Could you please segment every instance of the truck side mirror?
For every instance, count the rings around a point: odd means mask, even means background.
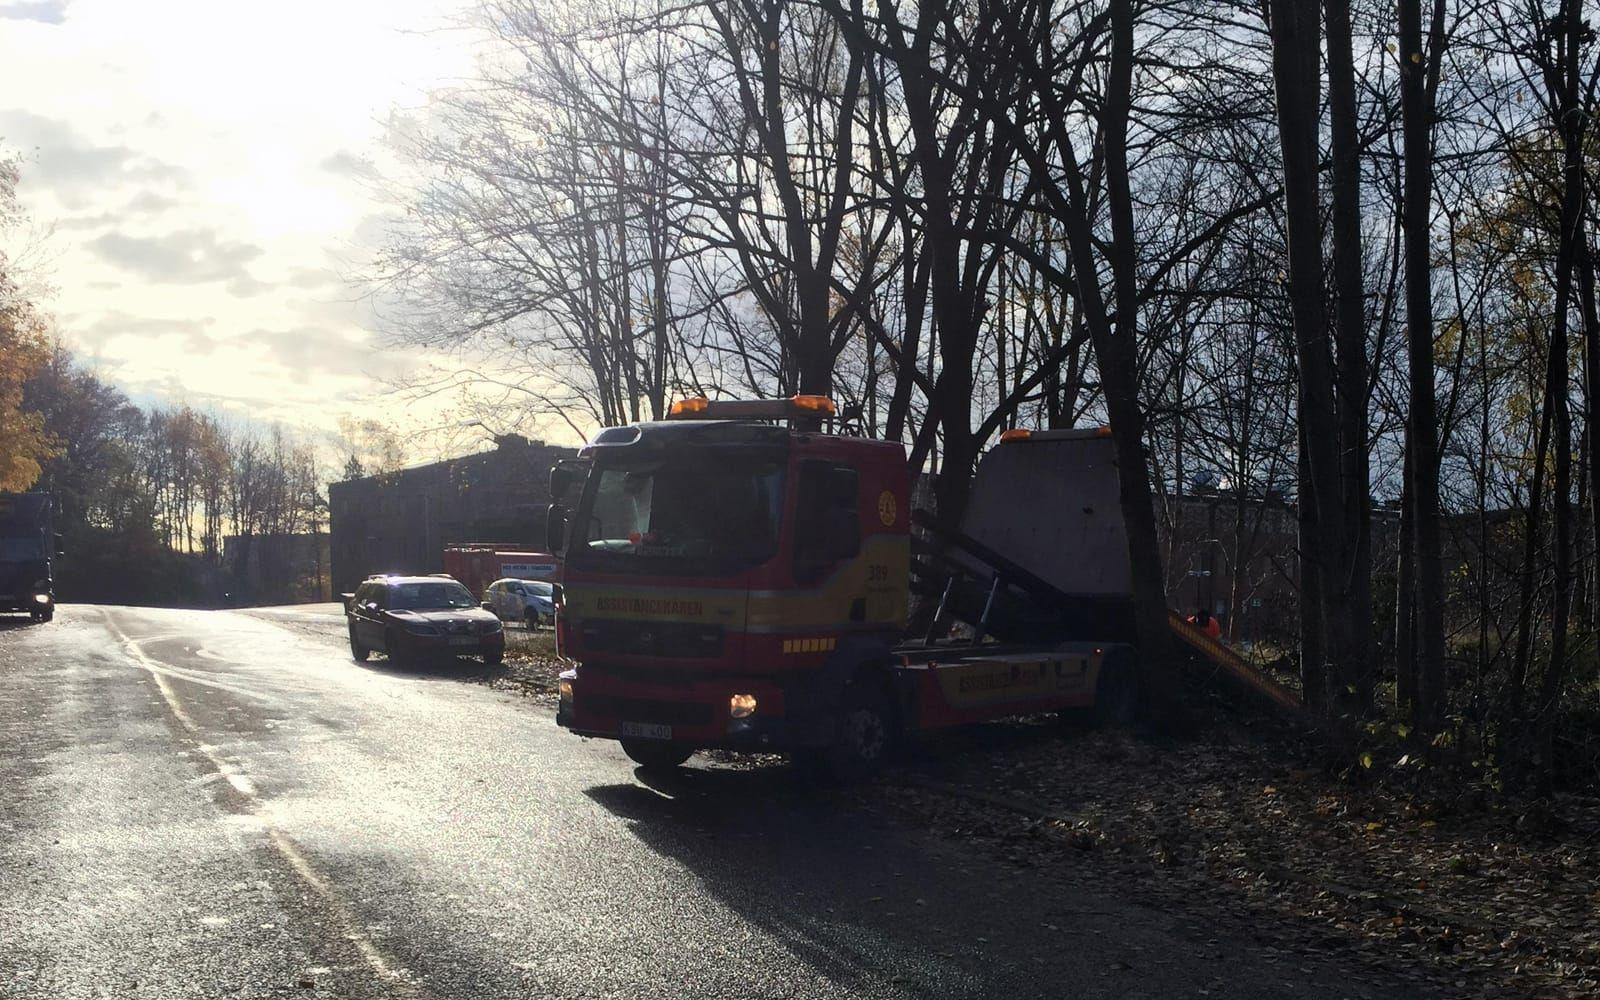
[[[858,508],[859,476],[856,469],[845,466],[834,466],[828,478],[829,504],[825,528],[830,556],[839,560],[853,558],[859,554],[861,541]]]
[[[838,560],[853,558],[859,555],[861,546],[859,519],[854,509],[831,508],[828,512],[826,528],[828,553],[833,559]]]
[[[561,459],[551,467],[549,475],[549,495],[552,502],[561,500],[576,480],[586,478],[592,461],[588,459]]]
[[[546,543],[547,551],[558,556],[565,553],[569,511],[564,504],[554,503],[548,507],[546,523]]]
[[[571,469],[560,464],[556,464],[549,471],[549,494],[552,499],[562,498],[570,487],[573,478]]]
[[[857,496],[859,485],[859,477],[856,469],[840,466],[831,469],[828,481],[830,503],[838,507],[854,511],[857,506]]]

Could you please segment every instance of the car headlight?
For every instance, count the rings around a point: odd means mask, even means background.
[[[481,634],[491,634],[499,632],[503,629],[499,620],[477,622],[476,631]]]
[[[742,719],[750,717],[755,713],[757,706],[757,700],[755,696],[750,694],[733,694],[730,698],[730,719]]]
[[[36,593],[33,598],[36,603],[43,604],[49,604],[51,599],[48,593]]]
[[[405,625],[406,630],[412,634],[419,635],[435,635],[439,634],[437,628],[431,625],[414,623]]]

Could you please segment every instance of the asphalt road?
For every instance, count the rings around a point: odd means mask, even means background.
[[[744,771],[696,765],[669,782],[644,783],[613,744],[575,739],[554,727],[551,712],[437,668],[410,672],[350,661],[334,607],[217,612],[65,606],[48,626],[0,617],[0,997],[704,997],[1357,996],[1346,969],[1223,938],[1197,914],[1151,910],[1115,892],[1012,869],[964,842],[864,806],[872,794],[816,791],[778,767]]]

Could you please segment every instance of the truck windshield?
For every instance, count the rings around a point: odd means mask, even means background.
[[[574,532],[571,558],[585,568],[623,572],[704,575],[734,573],[770,559],[777,551],[784,490],[784,463],[772,458],[713,456],[690,453],[646,464],[598,467],[591,474]]]
[[[41,539],[35,536],[0,536],[0,562],[6,563],[44,560],[46,556],[44,545]]]

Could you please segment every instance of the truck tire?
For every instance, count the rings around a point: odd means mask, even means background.
[[[693,752],[690,748],[674,743],[643,740],[621,740],[623,752],[645,771],[669,771],[680,766],[689,759]]]
[[[1107,655],[1103,662],[1097,679],[1093,712],[1096,724],[1102,726],[1123,726],[1131,724],[1136,718],[1139,700],[1138,678],[1135,664],[1130,657],[1122,656],[1114,657]]]
[[[800,761],[806,770],[819,771],[823,777],[842,783],[862,781],[874,776],[884,765],[894,748],[898,732],[892,704],[885,689],[872,676],[858,676],[843,692],[831,742],[821,753]]]
[[[359,662],[366,662],[370,654],[370,650],[360,644],[356,637],[355,630],[351,627],[349,630],[349,641],[351,652],[353,659]]]

